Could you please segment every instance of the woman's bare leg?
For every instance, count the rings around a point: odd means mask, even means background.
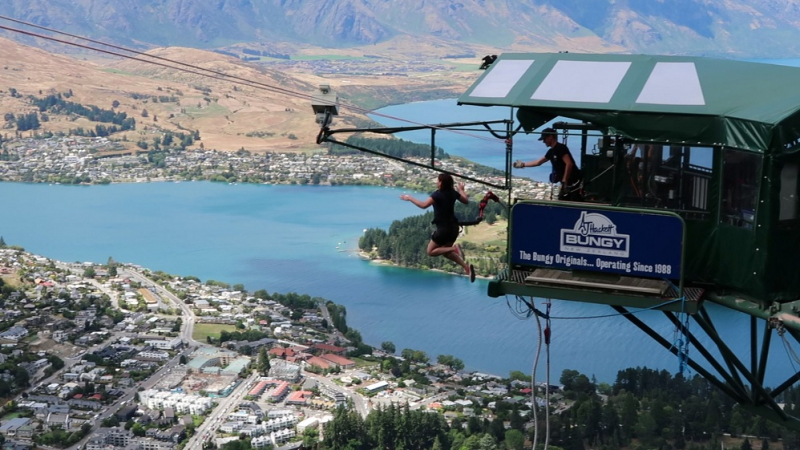
[[[441,246],[432,240],[428,243],[427,252],[428,256],[443,256],[459,265],[464,269],[465,273],[469,274],[469,265],[459,256],[455,250],[454,243],[445,246]]]

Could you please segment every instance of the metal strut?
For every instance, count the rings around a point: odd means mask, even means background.
[[[699,313],[691,316],[703,330],[717,348],[721,356],[721,360],[717,360],[673,313],[663,312],[667,317],[693,345],[722,378],[718,378],[693,359],[687,357],[687,363],[693,370],[734,400],[742,407],[769,420],[776,422],[796,431],[800,431],[800,419],[789,415],[779,407],[775,400],[785,390],[800,379],[800,372],[791,377],[773,391],[767,391],[763,385],[764,375],[769,350],[771,330],[768,323],[765,327],[759,358],[757,339],[757,321],[751,319],[750,369],[739,359],[718,334],[709,314],[705,307],[701,307]],[[649,326],[631,314],[624,307],[614,306],[612,307],[670,352],[679,357],[680,350],[657,333]]]
[[[328,142],[383,157],[446,174],[498,189],[511,191],[511,139],[522,127],[518,126],[516,130],[512,130],[513,121],[506,119],[492,121],[466,122],[432,125],[423,125],[403,127],[329,129],[326,125],[321,128],[316,140],[318,144]],[[506,142],[506,163],[504,184],[498,184],[435,167],[435,156],[436,152],[435,139],[436,130],[441,129],[452,131],[481,131],[468,127],[482,126],[493,136]],[[330,136],[340,133],[360,133],[393,134],[401,132],[423,130],[431,129],[431,147],[430,164],[425,164],[404,158],[391,155],[359,146],[336,140]],[[490,126],[494,124],[503,124],[507,127],[501,134]]]

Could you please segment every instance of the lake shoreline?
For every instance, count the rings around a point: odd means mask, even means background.
[[[464,277],[468,277],[462,273],[458,273],[440,269],[426,269],[415,267],[405,266],[393,263],[392,261],[378,258],[372,258],[365,252],[360,250],[356,252],[360,259],[376,265],[394,267],[403,269],[424,271],[431,272],[435,272],[450,275]],[[477,276],[476,274],[476,279],[492,280],[495,277]]]

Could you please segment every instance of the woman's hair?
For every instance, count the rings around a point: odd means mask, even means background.
[[[441,190],[454,190],[454,181],[451,175],[444,173],[440,173],[438,176],[438,181],[441,182]]]

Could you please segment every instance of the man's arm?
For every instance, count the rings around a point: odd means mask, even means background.
[[[563,177],[561,181],[563,185],[567,185],[571,174],[574,168],[574,161],[567,152],[562,156],[562,160],[565,164],[565,169]]]
[[[516,161],[513,166],[516,168],[535,167],[539,166],[543,164],[547,161],[547,157],[543,157],[537,160],[526,162],[519,160]]]

